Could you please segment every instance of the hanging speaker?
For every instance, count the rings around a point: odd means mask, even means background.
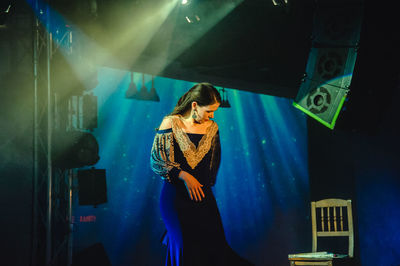
[[[323,44],[330,46],[355,46],[359,42],[363,8],[359,3],[351,3],[350,2],[340,5],[320,5],[316,8],[313,27],[313,39],[314,43]]]
[[[331,129],[334,128],[336,121],[348,94],[351,82],[357,55],[357,48],[361,26],[360,20],[361,6],[354,6],[343,8],[332,6],[325,6],[317,8],[314,19],[313,34],[313,43],[310,51],[306,68],[306,72],[297,95],[293,103],[294,106]],[[353,12],[357,18],[351,18],[351,12]]]
[[[356,58],[356,53],[355,48],[312,48],[310,53],[306,71],[306,75],[301,85],[293,105],[329,128],[333,129],[338,116],[348,93]]]

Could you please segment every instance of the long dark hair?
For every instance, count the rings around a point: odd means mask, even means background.
[[[197,102],[199,106],[203,106],[210,105],[216,103],[221,103],[221,97],[217,89],[211,84],[206,82],[202,82],[195,85],[186,92],[179,100],[177,104],[169,115],[183,115],[191,109],[191,104],[193,101]]]

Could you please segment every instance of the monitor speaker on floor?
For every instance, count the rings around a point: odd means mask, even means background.
[[[86,266],[90,265],[103,266],[112,266],[112,265],[108,257],[105,249],[102,243],[96,243],[84,249],[77,253],[73,258],[73,262],[72,266]]]

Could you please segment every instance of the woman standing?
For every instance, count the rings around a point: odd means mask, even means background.
[[[164,182],[160,198],[160,204],[161,214],[167,229],[164,241],[167,245],[166,265],[172,266],[247,265],[253,265],[242,258],[230,248],[226,240],[220,215],[211,187],[215,184],[221,156],[218,126],[212,119],[221,102],[220,93],[209,83],[199,83],[194,86],[180,98],[172,113],[164,118],[156,134],[151,152],[151,167],[154,172],[162,177]]]

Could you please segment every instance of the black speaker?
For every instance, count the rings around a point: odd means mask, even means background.
[[[343,4],[339,5],[328,5],[318,6],[314,14],[313,37],[313,42],[309,55],[305,74],[296,97],[293,103],[294,106],[331,129],[334,128],[336,121],[348,93],[351,82],[357,55],[357,49],[361,27],[362,9],[362,5],[358,4]]]
[[[106,203],[107,201],[106,173],[105,169],[88,169],[86,170],[78,170],[77,176],[78,178],[78,191],[79,205],[93,205],[95,206],[99,204]]]
[[[104,266],[110,266],[112,265],[108,257],[105,249],[102,243],[97,243],[82,250],[75,255],[74,254],[72,266],[85,266],[89,265]]]
[[[341,3],[337,0],[332,1],[332,4],[325,0],[320,2],[315,9],[314,17],[313,32],[313,42],[317,44],[331,46],[353,46],[359,42],[362,21],[364,10],[361,1],[347,0],[343,3]],[[325,1],[325,4],[321,3]]]
[[[98,126],[98,101],[97,96],[96,96],[92,93],[88,94],[87,94],[82,97],[82,128],[89,130],[92,130]]]

